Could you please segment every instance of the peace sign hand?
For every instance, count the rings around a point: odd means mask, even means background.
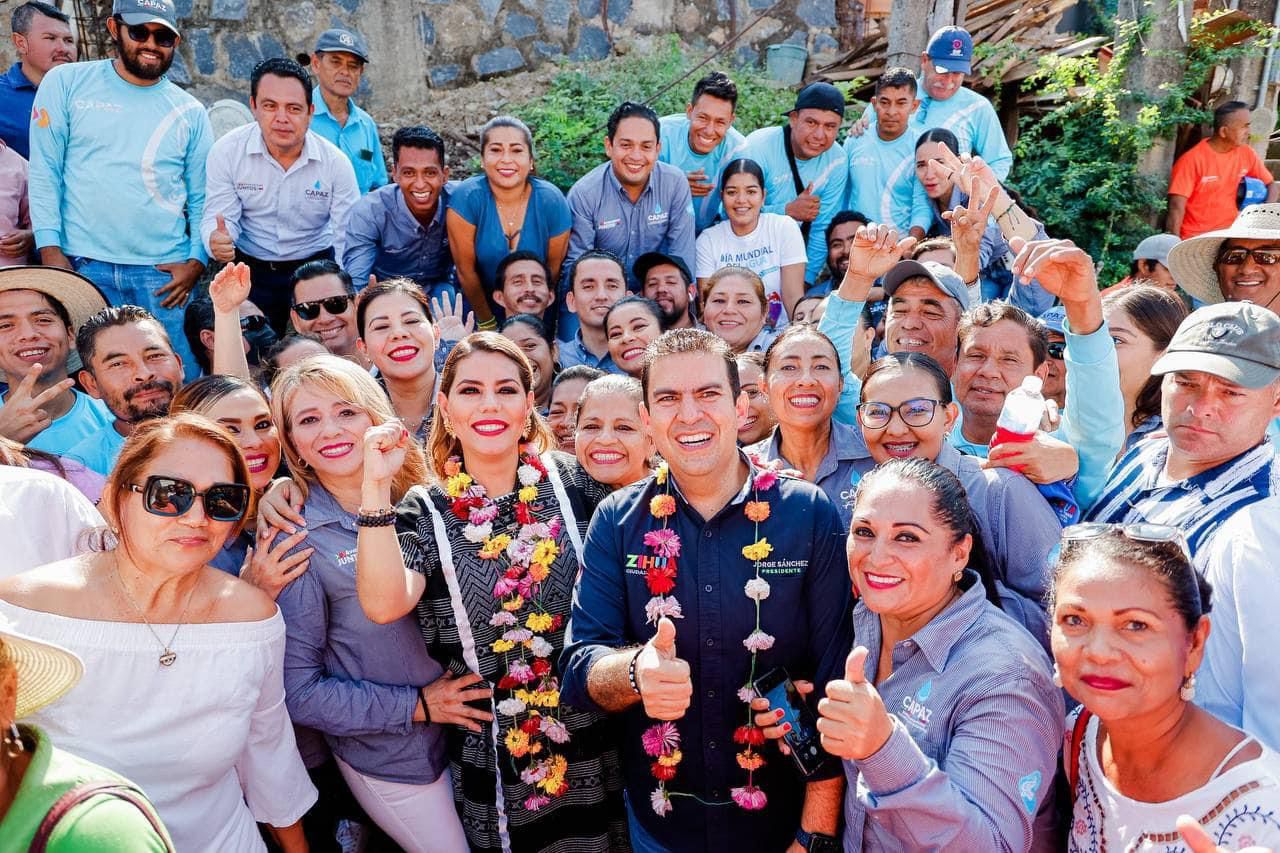
[[[829,753],[848,760],[863,760],[880,750],[892,734],[893,723],[877,690],[866,678],[865,665],[869,652],[866,647],[856,646],[846,660],[845,678],[828,683],[825,698],[819,702],[817,727],[820,733],[822,745]]]
[[[956,246],[958,256],[963,249],[976,255],[979,250],[982,238],[995,207],[1000,190],[998,183],[990,185],[979,179],[974,179],[971,185],[973,192],[969,196],[967,204],[957,206],[954,210],[944,211],[942,215],[944,219],[951,223],[951,237]]]
[[[0,435],[24,444],[51,425],[52,419],[43,407],[73,386],[74,380],[67,378],[38,393],[34,393],[36,384],[43,370],[43,364],[37,363],[32,365],[20,383],[12,389],[0,409]]]

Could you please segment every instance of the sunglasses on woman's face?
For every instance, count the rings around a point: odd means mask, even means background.
[[[170,48],[174,46],[178,37],[176,33],[165,27],[159,27],[152,29],[145,25],[125,25],[124,29],[132,41],[138,44],[144,44],[150,39],[154,39],[156,46],[163,48]]]
[[[151,514],[166,517],[178,517],[188,513],[197,498],[202,500],[206,515],[213,521],[226,522],[240,521],[247,510],[250,498],[250,488],[244,484],[221,483],[215,484],[203,491],[197,491],[192,483],[178,478],[159,476],[149,476],[143,485],[128,484],[129,490],[142,494],[144,507]]]
[[[345,312],[353,297],[349,295],[328,297],[324,299],[294,304],[293,309],[301,319],[309,322],[315,320],[319,315],[321,308],[331,315],[338,316]]]

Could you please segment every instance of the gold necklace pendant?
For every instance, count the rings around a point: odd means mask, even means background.
[[[167,649],[159,657],[159,663],[163,666],[167,667],[172,665],[176,660],[177,654]]]

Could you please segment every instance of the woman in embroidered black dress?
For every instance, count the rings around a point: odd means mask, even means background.
[[[390,478],[399,465],[407,434],[394,424],[377,427],[366,433],[361,527],[357,553],[357,588],[362,607],[375,622],[393,620],[416,607],[428,651],[456,677],[475,671],[495,688],[488,714],[449,709],[450,718],[471,717],[449,727],[455,794],[472,851],[613,851],[628,848],[617,754],[605,718],[559,704],[558,667],[586,526],[595,507],[609,492],[586,475],[571,456],[550,450],[555,441],[534,408],[532,368],[516,346],[498,334],[481,332],[459,342],[445,363],[427,445],[432,483],[412,489],[396,509],[395,527],[390,526]]]

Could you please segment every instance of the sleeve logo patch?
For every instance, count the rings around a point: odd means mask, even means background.
[[[1036,770],[1022,777],[1018,782],[1018,792],[1024,807],[1029,815],[1036,812],[1037,796],[1042,783],[1042,775],[1040,771]]]

